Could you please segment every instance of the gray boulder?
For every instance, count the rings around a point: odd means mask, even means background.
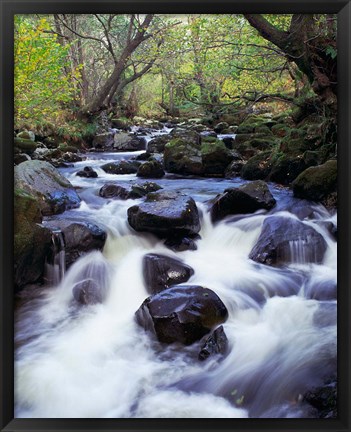
[[[48,162],[35,160],[31,160],[22,163],[14,168],[14,176],[15,188],[19,188],[24,190],[36,198],[43,215],[49,215],[61,213],[68,209],[78,207],[80,203],[80,199],[72,184],[64,177]]]
[[[116,133],[114,136],[114,142],[113,147],[115,151],[131,151],[144,150],[145,148],[146,142],[144,138],[140,138],[133,135],[128,135],[130,134],[123,132],[119,132],[121,133]]]

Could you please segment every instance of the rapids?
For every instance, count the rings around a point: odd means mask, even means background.
[[[127,223],[127,209],[142,200],[112,200],[99,197],[98,189],[109,180],[125,183],[145,182],[134,175],[107,175],[99,166],[107,162],[130,158],[141,152],[128,153],[90,153],[87,160],[60,170],[77,189],[82,201],[79,208],[51,218],[64,218],[68,216],[97,223],[109,232],[103,252],[92,252],[79,259],[64,275],[60,281],[51,273],[52,284],[19,305],[16,311],[15,394],[15,418],[111,418],[210,417],[219,418],[310,417],[309,407],[300,401],[307,390],[319,385],[336,370],[336,299],[320,300],[313,293],[314,286],[335,285],[337,277],[336,241],[321,222],[332,221],[336,226],[336,214],[331,214],[322,206],[293,198],[290,190],[274,184],[268,184],[277,204],[271,211],[230,217],[215,224],[211,223],[206,201],[227,188],[245,183],[242,179],[221,179],[185,178],[169,174],[156,182],[166,190],[180,190],[194,198],[201,213],[201,238],[196,251],[173,252],[152,235],[137,233]],[[225,358],[211,357],[203,362],[197,361],[198,343],[185,347],[176,344],[164,346],[135,323],[134,314],[147,296],[142,274],[142,257],[147,253],[158,253],[180,258],[195,271],[188,283],[208,287],[217,293],[229,310],[229,317],[223,326],[229,341],[229,353]],[[271,267],[251,261],[248,256],[259,236],[263,220],[272,213],[301,220],[321,233],[328,244],[323,264],[306,263],[303,244],[292,242],[290,246],[291,264],[282,268]],[[102,304],[80,307],[73,301],[72,290],[76,283],[89,276],[91,271],[109,291],[108,299]],[[91,166],[98,174],[98,178],[81,178],[74,174],[85,166]],[[313,215],[305,219],[306,209]]]

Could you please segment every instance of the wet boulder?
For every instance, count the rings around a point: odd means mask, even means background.
[[[143,259],[143,274],[145,283],[147,290],[150,294],[156,294],[170,287],[171,286],[186,282],[194,274],[194,270],[189,266],[185,264],[180,260],[163,255],[155,254],[146,254]]]
[[[186,285],[172,287],[162,292],[149,297],[143,303],[136,313],[136,320],[143,328],[154,333],[159,341],[167,344],[178,342],[189,345],[200,339],[211,331],[216,326],[224,322],[228,316],[228,312],[225,306],[219,297],[210,289],[199,286],[190,286]]]
[[[252,213],[260,209],[268,210],[274,207],[276,202],[271,193],[266,183],[260,179],[243,185],[237,188],[229,188],[215,198],[210,211],[211,215],[212,221],[216,221],[224,218],[229,215]]]
[[[155,182],[146,182],[144,183],[140,183],[132,185],[130,193],[130,198],[141,198],[145,196],[149,193],[151,192],[155,192],[163,188]]]
[[[83,168],[83,170],[78,171],[76,174],[77,176],[89,178],[97,178],[98,176],[97,172],[92,169],[94,168],[87,166]]]
[[[80,199],[72,184],[63,176],[48,162],[35,160],[31,160],[22,163],[14,168],[15,187],[21,188],[31,195],[36,198],[43,215],[49,215],[61,213],[68,209],[78,207],[80,203]]]
[[[115,151],[133,151],[144,150],[145,148],[146,142],[144,138],[139,137],[123,132],[119,132],[121,133],[116,133],[114,136],[114,140],[113,147]]]
[[[159,161],[152,159],[148,161],[139,166],[137,173],[138,178],[139,177],[148,178],[160,178],[164,176],[165,174],[162,164]]]
[[[195,202],[192,198],[177,192],[156,192],[148,194],[144,203],[128,208],[128,221],[131,227],[137,231],[153,233],[161,238],[168,238],[176,236],[184,236],[197,234],[200,230],[199,213]]]
[[[145,196],[149,193],[162,189],[162,187],[157,184],[153,182],[147,182],[140,184],[135,184],[130,187],[113,183],[106,183],[99,191],[99,196],[106,198],[134,199],[141,198]]]
[[[200,350],[198,358],[203,361],[204,360],[211,356],[220,354],[225,355],[227,351],[228,347],[228,340],[222,325],[215,329],[212,333],[205,341]]]
[[[103,197],[104,198],[113,198],[128,199],[130,194],[130,189],[126,187],[116,184],[110,183],[108,183],[101,187],[99,191],[99,196]]]
[[[292,262],[297,263],[322,263],[327,245],[322,235],[310,226],[296,219],[288,217],[270,216],[265,219],[262,228],[261,233],[255,245],[249,254],[249,258],[257,262],[273,266],[277,266]]]
[[[52,230],[60,229],[63,234],[65,246],[65,259],[67,268],[73,264],[78,258],[94,250],[102,250],[104,246],[107,236],[107,234],[105,230],[97,225],[86,221],[77,221],[66,219],[61,219],[55,220],[46,223],[46,227]]]
[[[79,303],[83,305],[91,305],[101,303],[103,303],[105,297],[103,292],[98,285],[94,280],[89,279],[78,283],[73,289],[72,291],[74,299]]]
[[[112,174],[136,174],[141,163],[138,161],[127,161],[123,160],[118,162],[113,162],[102,165],[101,168],[102,169],[107,173]]]

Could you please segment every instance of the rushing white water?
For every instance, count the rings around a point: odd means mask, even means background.
[[[105,200],[96,196],[102,179],[83,179],[73,176],[73,171],[65,171],[74,184],[90,190],[79,209],[70,211],[70,215],[95,221],[108,229],[109,234],[103,253],[94,251],[79,259],[67,272],[60,284],[46,290],[42,295],[18,309],[16,325],[16,344],[15,387],[16,417],[64,417],[68,418],[191,417],[235,418],[254,417],[309,417],[308,407],[301,402],[301,394],[321,383],[336,369],[336,295],[330,295],[329,284],[336,284],[336,242],[320,222],[331,221],[336,225],[336,216],[332,216],[322,207],[314,206],[315,218],[302,221],[320,232],[328,244],[323,264],[311,264],[304,255],[303,243],[290,243],[290,265],[278,268],[257,264],[247,258],[258,238],[267,213],[258,213],[225,220],[213,225],[203,201],[228,187],[232,180],[163,179],[159,183],[168,189],[174,187],[192,190],[201,214],[201,238],[196,251],[173,252],[153,236],[134,232],[127,223],[127,209],[139,200]],[[199,343],[184,347],[177,344],[164,346],[135,323],[134,314],[147,296],[142,273],[142,256],[151,252],[180,258],[195,270],[188,284],[207,286],[217,293],[229,310],[229,317],[223,326],[229,342],[229,353],[225,358],[211,357],[204,362],[198,361]],[[106,289],[107,297],[103,304],[81,307],[73,299],[72,290],[76,284],[88,277]],[[297,218],[287,210],[292,200],[290,192],[271,188],[278,202],[276,212]],[[318,286],[326,286],[327,300],[318,298]],[[107,160],[93,159],[94,170]],[[135,176],[125,176],[123,182],[136,181]]]
[[[62,280],[65,273],[65,247],[63,235],[60,230],[52,230],[52,242],[50,258],[46,263],[45,271],[48,284],[55,286]]]

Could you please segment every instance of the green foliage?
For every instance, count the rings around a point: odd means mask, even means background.
[[[46,18],[40,18],[39,22],[21,15],[15,15],[15,60],[14,65],[15,121],[16,127],[21,127],[28,118],[31,122],[40,121],[49,119],[54,122],[58,122],[64,115],[63,111],[66,104],[74,100],[74,90],[73,79],[79,79],[79,70],[74,70],[68,74],[64,74],[64,68],[69,66],[68,51],[69,46],[63,47],[57,40],[57,36],[51,33],[51,26]]]

